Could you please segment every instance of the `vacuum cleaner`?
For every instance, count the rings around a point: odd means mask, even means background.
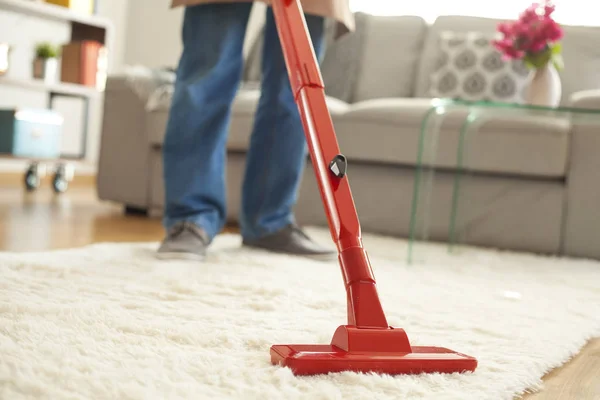
[[[294,375],[316,375],[348,371],[363,373],[387,374],[454,373],[473,372],[477,366],[477,360],[470,356],[442,347],[412,346],[405,331],[388,325],[377,290],[376,282],[366,250],[363,246],[360,225],[348,179],[348,161],[340,150],[326,101],[323,81],[302,8],[298,0],[272,0],[272,7],[290,81],[300,113],[313,167],[315,171],[321,197],[327,216],[330,233],[338,251],[338,258],[347,295],[347,324],[337,327],[330,344],[281,344],[270,346],[271,364],[290,368]]]

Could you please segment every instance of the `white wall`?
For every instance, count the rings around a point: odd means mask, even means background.
[[[128,13],[128,4],[130,0],[100,0],[98,11],[99,15],[100,15],[111,20],[114,25],[114,29],[115,33],[114,37],[112,54],[109,59],[109,70],[111,74],[118,71],[123,67],[124,63],[126,47],[126,35],[129,22]]]
[[[170,8],[171,0],[129,0],[129,16],[126,37],[126,49],[124,61],[128,65],[140,65],[152,67],[176,66],[182,48],[181,43],[181,25],[183,14],[183,7]],[[261,3],[255,3],[250,18],[246,40],[245,52],[248,52],[248,45],[259,31],[264,21],[265,4]]]
[[[126,50],[124,60],[126,65],[141,65],[152,67],[175,66],[181,50],[180,37],[180,25],[183,13],[182,8],[170,9],[171,0],[128,0],[128,12],[130,16],[124,41]]]

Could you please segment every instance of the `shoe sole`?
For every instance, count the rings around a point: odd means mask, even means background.
[[[194,261],[204,261],[206,256],[191,253],[179,252],[165,252],[163,253],[156,253],[156,257],[161,260],[173,260]]]

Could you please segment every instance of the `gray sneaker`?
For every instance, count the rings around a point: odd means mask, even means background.
[[[191,222],[186,221],[175,224],[172,228],[168,230],[166,238],[163,241],[157,252],[157,257],[161,259],[171,259],[196,260],[203,261],[206,255],[206,250],[210,242],[209,237],[205,231]]]
[[[245,246],[269,251],[279,253],[301,256],[324,261],[329,260],[337,259],[337,252],[332,249],[326,248],[317,244],[309,238],[307,234],[294,224],[292,224],[279,231],[261,238],[253,240],[243,239],[243,245]]]

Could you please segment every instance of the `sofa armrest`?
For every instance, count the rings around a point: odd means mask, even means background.
[[[599,113],[595,117],[591,115],[574,117],[570,139],[570,153],[569,168],[567,172],[567,181],[566,212],[563,247],[564,253],[571,256],[600,259],[600,215],[598,211],[600,206],[600,142],[600,90],[587,90],[574,93],[571,98],[571,106],[578,108],[593,109],[598,109]]]
[[[97,182],[97,193],[100,199],[142,208],[148,208],[148,187],[150,143],[146,125],[146,106],[145,102],[128,82],[127,77],[120,75],[108,76],[105,94],[103,116],[100,140],[100,154],[98,163]]]
[[[593,89],[589,90],[585,90],[576,92],[571,95],[570,100],[570,106],[579,108],[594,109],[600,109],[600,89]]]

